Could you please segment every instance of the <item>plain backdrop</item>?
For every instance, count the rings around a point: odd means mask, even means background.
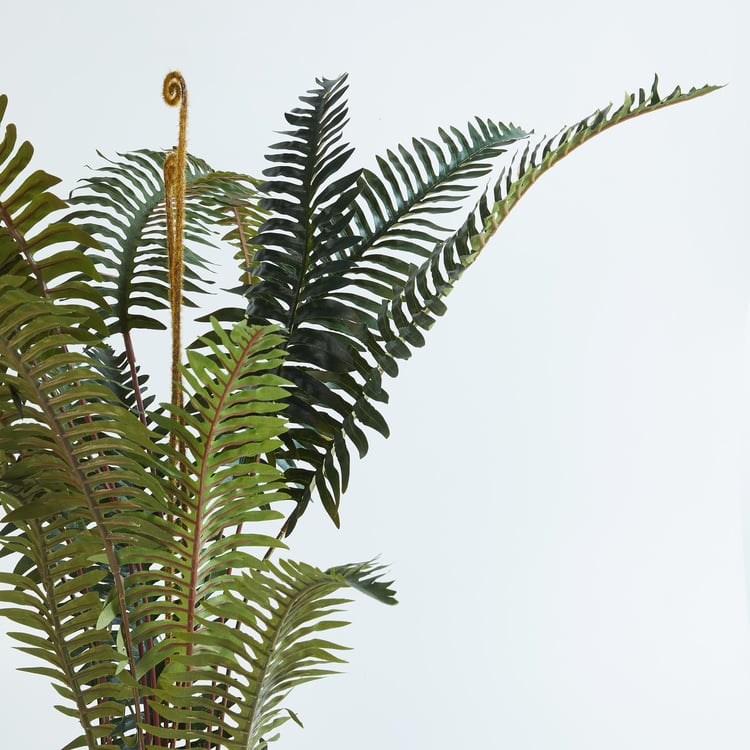
[[[184,72],[190,92],[189,149],[215,166],[259,175],[267,148],[284,126],[283,115],[318,77],[350,72],[350,141],[356,146],[355,165],[374,166],[376,153],[479,114],[550,134],[661,75],[663,94],[676,85],[729,84],[716,94],[617,127],[566,159],[534,186],[448,300],[449,311],[389,389],[389,441],[373,435],[371,453],[354,468],[338,532],[315,505],[290,540],[292,556],[322,566],[382,556],[396,581],[401,604],[392,609],[358,599],[339,638],[352,647],[344,674],[294,691],[287,700],[306,726],[288,725],[277,747],[289,750],[511,748],[515,750],[745,750],[750,742],[750,657],[743,543],[743,505],[748,483],[747,314],[750,286],[748,231],[748,11],[740,0],[601,2],[403,2],[137,2],[1,3],[0,91],[10,95],[7,117],[36,147],[35,166],[63,177],[63,194],[104,154],[174,144],[177,116],[159,98],[164,74],[175,67]],[[50,708],[59,698],[43,678],[12,671],[31,662],[3,635],[0,707],[3,746],[38,750],[61,747],[78,733],[76,725]],[[164,400],[166,338],[140,338],[141,359]]]

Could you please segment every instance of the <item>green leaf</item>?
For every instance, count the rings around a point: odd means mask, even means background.
[[[106,160],[107,164],[85,180],[69,201],[74,208],[68,217],[99,240],[100,252],[88,253],[102,273],[101,291],[107,303],[102,312],[112,333],[164,326],[154,320],[153,311],[168,309],[166,241],[166,217],[163,168],[166,152],[142,150],[120,155],[118,160]],[[186,164],[185,257],[184,305],[195,306],[193,294],[206,291],[212,264],[201,257],[196,246],[211,247],[226,234],[227,225],[246,230],[251,217],[256,215],[256,192],[253,180],[245,175],[214,171],[205,161],[189,156]]]

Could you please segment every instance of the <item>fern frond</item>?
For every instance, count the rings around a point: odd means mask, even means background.
[[[401,268],[394,260],[404,256],[426,257],[437,240],[452,230],[435,223],[433,219],[457,210],[470,192],[475,189],[477,179],[489,173],[493,166],[491,161],[506,152],[509,146],[529,136],[527,132],[515,126],[476,117],[467,127],[468,137],[455,127],[438,130],[442,145],[426,138],[412,140],[412,151],[399,144],[397,152],[388,149],[386,157],[377,157],[380,174],[365,169],[360,182],[360,192],[351,232],[360,239],[348,255],[361,258],[379,254],[371,262],[383,271],[401,276]],[[379,280],[393,282],[381,276]],[[359,273],[367,272],[358,268]]]
[[[268,158],[274,165],[263,173],[269,180],[260,187],[268,196],[260,205],[273,213],[252,241],[260,247],[255,256],[259,281],[248,289],[248,318],[255,323],[281,323],[289,332],[288,357],[281,374],[294,384],[285,412],[291,424],[282,448],[274,457],[284,469],[297,505],[284,528],[289,535],[316,491],[329,515],[337,525],[340,498],[348,483],[351,445],[362,457],[368,450],[366,427],[388,436],[388,426],[374,402],[387,402],[379,372],[397,373],[395,362],[379,340],[377,314],[381,304],[403,286],[412,268],[410,257],[423,258],[436,241],[449,231],[433,220],[453,210],[471,188],[470,182],[490,170],[490,161],[527,133],[518,128],[479,118],[468,126],[468,137],[455,128],[439,131],[441,144],[428,139],[413,139],[411,151],[402,146],[378,159],[380,174],[371,171],[342,173],[352,150],[340,140],[348,117],[344,96],[346,75],[333,81],[323,80],[301,100],[305,105],[287,114],[287,121],[296,127]]]
[[[151,445],[152,467],[162,493],[143,503],[135,518],[115,538],[122,542],[117,551],[117,562],[129,570],[121,576],[123,607],[113,589],[100,609],[99,628],[114,629],[125,610],[131,625],[129,634],[138,657],[133,671],[137,680],[149,677],[148,684],[138,685],[140,700],[160,702],[163,698],[150,675],[181,655],[194,663],[196,684],[200,684],[205,670],[206,649],[196,648],[207,639],[205,604],[232,584],[240,571],[260,564],[259,556],[252,553],[253,547],[262,550],[278,542],[270,535],[257,531],[265,521],[281,518],[281,514],[268,507],[285,498],[281,473],[261,458],[276,447],[285,422],[279,415],[286,392],[281,379],[272,373],[281,365],[280,336],[273,330],[239,324],[229,335],[215,322],[216,343],[209,342],[213,357],[190,351],[183,373],[195,412],[171,407],[172,415],[156,415],[159,426],[179,436],[175,444],[186,446],[183,455],[168,444]],[[155,737],[174,731],[149,713],[139,725]],[[160,719],[171,719],[177,709],[158,705]],[[156,503],[169,486],[170,505]]]
[[[398,358],[410,357],[411,349],[424,344],[423,331],[429,330],[437,316],[442,315],[446,309],[443,300],[464,272],[475,260],[512,209],[539,177],[579,146],[615,125],[674,104],[694,99],[716,90],[718,86],[706,86],[683,93],[679,86],[667,96],[660,97],[657,77],[648,93],[642,88],[636,93],[626,94],[624,102],[617,110],[610,105],[593,113],[574,125],[563,129],[556,135],[526,147],[519,159],[503,171],[492,189],[485,194],[458,230],[444,241],[438,244],[420,266],[412,269],[407,282],[389,302],[382,304],[378,317],[379,330],[391,356]]]
[[[379,579],[379,570],[367,564],[343,566],[326,573],[305,564],[282,560],[277,567],[267,562],[263,569],[248,571],[237,585],[236,592],[227,592],[220,600],[207,604],[207,609],[214,617],[217,631],[235,654],[231,662],[237,678],[235,684],[222,686],[224,704],[232,707],[228,714],[232,721],[233,742],[227,742],[227,748],[250,748],[258,750],[278,737],[278,728],[290,718],[281,705],[293,687],[332,673],[332,667],[343,661],[337,654],[342,646],[320,636],[324,632],[347,624],[334,617],[348,600],[332,596],[339,590],[355,583],[359,589],[379,599],[383,584]],[[236,629],[219,619],[227,615],[239,623],[241,629]],[[177,667],[171,678],[175,681],[182,679],[185,673]]]
[[[334,290],[331,296],[356,308],[372,332],[378,337],[377,313],[382,303],[392,298],[395,292],[403,287],[415,267],[414,262],[429,256],[436,243],[447,236],[452,230],[436,223],[434,219],[457,210],[476,186],[477,179],[487,174],[493,167],[492,160],[505,153],[509,147],[530,135],[519,127],[476,117],[467,127],[468,136],[456,128],[438,129],[442,145],[430,139],[412,139],[412,151],[399,144],[397,153],[387,150],[387,157],[376,157],[383,177],[366,169],[360,180],[356,210],[348,232],[359,239],[346,255],[353,262],[347,273],[350,284],[340,293]],[[376,348],[372,352],[390,375],[397,375],[397,367]]]
[[[0,367],[5,373],[4,388],[12,388],[22,397],[21,413],[4,413],[0,429],[0,453],[6,457],[0,477],[0,497],[8,513],[5,520],[15,527],[5,543],[21,554],[27,572],[14,572],[5,582],[20,588],[26,596],[7,591],[4,597],[18,605],[3,612],[51,641],[47,651],[37,646],[34,654],[48,660],[62,696],[74,703],[87,737],[104,738],[110,734],[127,701],[139,713],[135,679],[137,656],[133,648],[117,547],[129,541],[135,513],[148,515],[165,511],[160,486],[148,470],[151,441],[147,432],[132,414],[111,402],[111,391],[99,384],[92,360],[76,350],[92,341],[78,306],[57,304],[0,280]],[[119,607],[118,624],[107,629],[98,626],[102,598],[96,589],[108,575]],[[105,678],[120,665],[124,668],[117,681]]]
[[[168,295],[163,167],[165,153],[147,150],[120,155],[120,160],[110,160],[92,176],[84,180],[81,189],[69,199],[75,210],[68,216],[99,241],[102,251],[89,254],[102,273],[103,283],[102,292],[108,303],[103,312],[111,334],[139,329],[163,329],[165,325],[154,318],[154,312],[169,308]],[[251,213],[256,202],[254,182],[246,176],[227,172],[216,172],[204,161],[188,155],[186,167],[185,262],[184,304],[195,307],[192,295],[206,291],[211,264],[198,254],[196,246],[212,247],[218,237],[215,227],[237,211],[243,217]]]
[[[17,130],[15,124],[7,124],[0,145],[0,277],[21,279],[20,287],[26,291],[48,299],[86,301],[95,305],[101,299],[90,282],[99,277],[92,263],[80,252],[70,249],[71,243],[93,248],[96,243],[77,226],[52,218],[68,205],[48,189],[59,183],[59,179],[41,170],[30,172],[29,167],[33,154],[33,147],[27,140],[18,145]],[[0,94],[0,125],[3,119],[7,104],[7,97]]]
[[[37,560],[30,574],[0,573],[0,602],[5,605],[0,612],[24,629],[8,633],[21,644],[19,650],[43,662],[44,666],[25,667],[21,670],[42,675],[53,681],[53,686],[66,702],[57,709],[80,720],[83,733],[78,741],[92,748],[111,736],[126,713],[132,713],[134,685],[127,672],[127,657],[117,640],[117,632],[97,628],[97,617],[102,605],[96,589],[108,574],[104,566],[93,566],[88,559],[95,544],[87,533],[72,533],[70,521],[62,515],[47,522],[31,519],[23,523],[24,533],[3,538],[2,542],[10,551]],[[115,681],[112,677],[120,664],[126,669]]]
[[[280,518],[280,512],[268,509],[271,504],[287,498],[283,491],[283,477],[277,469],[264,461],[264,456],[276,448],[285,429],[285,421],[280,415],[287,393],[285,381],[275,374],[281,364],[283,339],[277,330],[267,327],[252,327],[240,322],[229,334],[214,320],[214,331],[217,341],[206,341],[213,357],[188,350],[188,364],[182,371],[194,411],[171,407],[172,416],[159,415],[155,418],[162,428],[177,435],[185,447],[185,454],[178,454],[165,446],[158,446],[171,461],[161,467],[174,477],[177,490],[175,506],[170,511],[172,528],[167,532],[166,523],[155,531],[159,536],[153,541],[178,560],[171,565],[173,573],[181,577],[182,583],[171,582],[186,608],[174,611],[175,618],[191,629],[197,603],[211,594],[221,581],[214,576],[219,571],[256,565],[259,559],[245,551],[249,547],[264,549],[279,542],[265,534],[228,533],[245,524]]]
[[[318,470],[318,457],[341,428],[348,410],[346,393],[358,392],[362,385],[358,374],[370,370],[361,341],[373,339],[356,314],[330,298],[331,290],[347,284],[342,272],[351,265],[349,261],[336,259],[357,240],[342,233],[353,219],[360,171],[340,175],[353,150],[340,140],[348,115],[345,99],[346,75],[336,80],[318,79],[316,88],[300,99],[304,105],[287,113],[286,119],[295,129],[284,133],[289,139],[274,145],[268,159],[274,165],[264,171],[268,181],[259,187],[266,195],[260,206],[272,213],[251,242],[261,248],[255,253],[257,282],[248,289],[248,319],[255,324],[277,323],[288,331],[287,358],[280,374],[292,384],[285,412],[290,424],[283,448],[275,455],[279,465],[285,466],[291,492],[300,507],[307,504],[307,492]],[[327,510],[335,520],[341,481],[330,472],[331,482],[321,484],[321,495]],[[361,445],[363,433],[353,425],[351,438]]]

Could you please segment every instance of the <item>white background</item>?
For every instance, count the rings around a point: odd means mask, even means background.
[[[296,2],[220,2],[37,2],[0,8],[0,90],[11,97],[7,116],[36,147],[35,166],[62,176],[66,192],[103,153],[174,144],[177,114],[160,102],[162,76],[173,67],[185,73],[190,93],[189,149],[215,166],[258,174],[285,112],[318,76],[350,72],[351,139],[357,164],[373,166],[376,152],[481,114],[549,134],[660,75],[664,94],[675,85],[730,84],[717,94],[634,121],[604,135],[560,164],[530,192],[447,302],[450,310],[389,388],[391,440],[373,437],[371,454],[356,466],[337,532],[316,505],[290,540],[293,556],[323,566],[381,555],[392,567],[401,603],[394,609],[357,601],[342,639],[354,648],[345,674],[298,690],[287,701],[307,726],[289,725],[277,746],[290,750],[511,748],[515,750],[744,750],[750,742],[750,679],[742,513],[747,458],[746,323],[750,281],[747,126],[750,71],[745,4],[737,0],[607,3],[600,0],[509,2]],[[12,671],[30,661],[2,639],[2,745],[39,750],[64,746],[78,728],[50,707],[58,698],[43,679]],[[166,341],[142,343],[142,362],[154,372],[165,370]]]

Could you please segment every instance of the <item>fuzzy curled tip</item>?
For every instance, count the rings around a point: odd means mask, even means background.
[[[172,71],[166,75],[163,85],[163,98],[166,103],[171,106],[176,106],[182,103],[187,105],[187,90],[185,80],[180,71]]]
[[[177,71],[172,71],[165,77],[163,85],[163,100],[170,106],[180,106],[178,139],[176,148],[167,154],[164,164],[164,175],[167,233],[167,250],[169,281],[169,290],[172,330],[172,404],[178,408],[182,406],[182,380],[179,368],[182,356],[181,347],[181,309],[184,262],[185,186],[187,103],[187,88],[183,76]]]

